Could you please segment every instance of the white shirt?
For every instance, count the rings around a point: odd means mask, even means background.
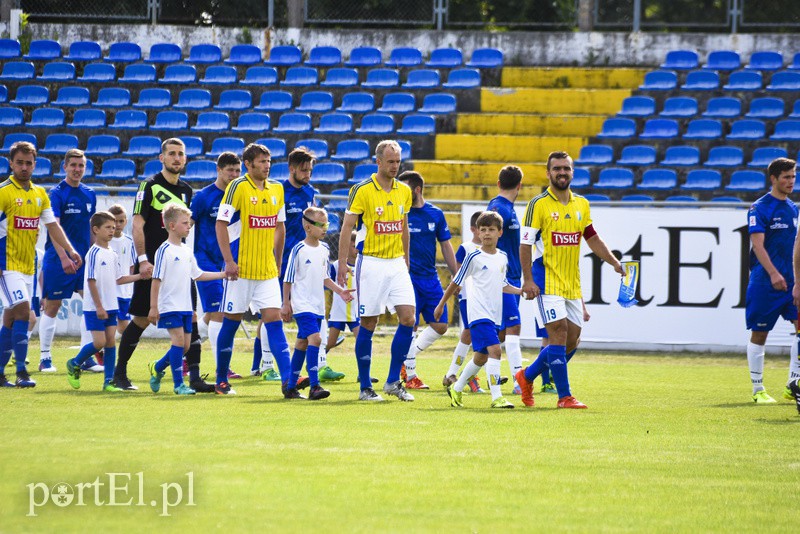
[[[155,256],[153,279],[161,280],[157,304],[159,315],[171,312],[189,312],[193,311],[191,300],[191,280],[200,277],[204,272],[198,267],[191,249],[184,245],[175,245],[166,240],[158,249]]]
[[[344,322],[353,322],[359,319],[357,301],[355,300],[346,303],[338,294],[334,293],[332,303],[329,321]],[[352,270],[345,275],[345,289],[355,289],[355,278],[353,274],[356,265],[347,264]],[[338,262],[333,262],[331,265],[332,272],[331,277],[334,280],[338,278]]]
[[[502,321],[502,303],[503,299],[502,290],[507,284],[506,275],[508,259],[505,253],[497,248],[495,254],[488,254],[479,248],[467,255],[453,282],[462,287],[470,277],[472,281],[467,302],[467,313],[470,323],[483,319],[491,320],[499,327]]]
[[[284,278],[284,283],[291,283],[291,306],[294,314],[311,313],[324,317],[325,311],[324,282],[329,277],[328,268],[330,252],[327,244],[322,242],[315,247],[301,241],[293,247],[289,256],[287,267]]]
[[[117,285],[116,280],[126,274],[120,271],[116,253],[110,248],[103,248],[94,243],[85,256],[83,311],[97,311],[95,303],[88,285],[88,280],[95,280],[102,306],[107,311],[117,311],[118,307],[116,289]]]
[[[117,254],[118,262],[120,266],[120,271],[125,275],[131,273],[130,269],[136,262],[135,250],[132,238],[123,233],[120,237],[113,237],[110,242],[110,248]],[[117,298],[129,299],[132,297],[133,289],[133,284],[117,285]]]
[[[464,259],[471,253],[480,248],[481,246],[471,241],[469,241],[461,244],[459,248],[463,248],[465,252]],[[467,299],[467,295],[472,284],[472,278],[467,278],[464,285],[459,293],[459,300],[463,300]]]

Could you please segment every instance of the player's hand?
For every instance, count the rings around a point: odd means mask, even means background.
[[[139,262],[139,271],[144,279],[148,279],[152,277],[153,269],[153,265],[149,261]]]
[[[583,320],[584,322],[588,322],[589,321],[591,317],[589,313],[587,308],[584,305],[583,310]]]
[[[616,272],[622,276],[626,275],[625,274],[625,270],[622,265],[618,260],[613,266],[613,267],[615,271]]]
[[[96,314],[97,318],[101,320],[105,320],[108,319],[108,312],[103,308],[101,307],[96,310]]]
[[[345,303],[353,301],[354,299],[353,293],[357,290],[353,289],[345,289],[338,293],[340,294],[339,295]]]
[[[440,304],[435,309],[433,313],[434,317],[438,323],[439,318],[441,318],[443,314],[444,306]]]
[[[288,302],[282,305],[280,312],[281,319],[285,322],[290,322],[292,318],[292,311],[291,304]]]
[[[531,280],[531,281],[524,282],[521,289],[523,297],[527,300],[531,300],[539,296],[540,290],[538,286]]]
[[[786,281],[782,275],[778,272],[777,272],[770,276],[771,283],[774,289],[780,291],[786,291],[788,288]]]
[[[151,324],[155,326],[157,324],[159,317],[159,313],[157,307],[151,307],[148,316],[148,320]]]
[[[67,257],[61,258],[61,262],[62,268],[65,274],[71,275],[76,273],[78,268],[70,256],[65,256]]]
[[[225,261],[225,273],[228,280],[237,280],[239,276],[239,269],[238,264],[232,261]]]
[[[346,280],[347,274],[352,272],[348,265],[346,260],[339,260],[337,275],[337,285],[342,286],[342,287],[346,286]]]
[[[147,273],[143,273],[141,272],[139,273],[141,281],[142,280],[148,280],[152,278],[152,269]]]

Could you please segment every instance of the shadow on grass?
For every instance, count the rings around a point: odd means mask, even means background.
[[[754,421],[758,423],[783,426],[788,425],[795,425],[800,424],[800,417],[796,417],[790,418],[780,420],[772,419],[755,419]]]

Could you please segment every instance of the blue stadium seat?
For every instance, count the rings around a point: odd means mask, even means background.
[[[712,98],[708,101],[706,111],[702,113],[702,116],[708,118],[735,118],[740,116],[742,112],[742,103],[738,98],[732,97],[715,97],[717,98]]]
[[[681,190],[716,190],[721,188],[721,175],[719,171],[713,170],[695,169],[689,171],[687,175],[686,180],[680,187]]]
[[[217,158],[222,152],[232,152],[240,156],[241,156],[245,146],[245,142],[243,138],[229,137],[218,137],[213,140],[211,148],[206,154],[207,157]]]
[[[776,119],[782,117],[785,112],[785,104],[783,100],[779,98],[767,97],[753,99],[750,104],[750,109],[746,116],[750,118],[767,119]]]
[[[179,64],[168,65],[165,70],[164,76],[157,81],[161,84],[173,84],[177,85],[192,84],[197,81],[197,74],[196,69],[193,65]]]
[[[406,67],[416,67],[422,64],[422,52],[416,48],[410,47],[397,47],[392,50],[389,58],[386,63],[387,67],[399,68]]]
[[[59,42],[54,40],[33,40],[30,44],[29,53],[24,56],[24,59],[40,61],[50,61],[61,58],[62,56],[61,46]]]
[[[156,43],[151,46],[149,55],[148,62],[162,64],[176,63],[182,61],[182,52],[181,47],[173,43]]]
[[[341,212],[345,210],[347,206],[347,200],[349,192],[349,189],[334,189],[330,194],[338,197],[330,200],[326,203],[325,208],[329,213],[329,217],[334,212]],[[355,180],[355,175],[352,179]]]
[[[645,74],[644,83],[638,87],[640,90],[649,91],[663,91],[676,89],[677,85],[677,74],[672,71],[653,71]]]
[[[115,122],[108,127],[111,129],[123,129],[138,130],[147,129],[148,125],[146,112],[139,110],[122,110],[115,113]]]
[[[371,178],[372,174],[377,174],[377,165],[373,163],[362,163],[356,165],[353,172],[353,180],[360,182]],[[346,209],[346,202],[345,205],[342,209]],[[345,195],[345,199],[347,198]]]
[[[131,95],[128,89],[112,87],[114,88],[101,88],[98,92],[97,100],[92,104],[94,107],[121,108],[130,106],[131,102]]]
[[[480,48],[473,50],[470,61],[466,65],[467,67],[478,68],[498,68],[503,66],[503,62],[504,60],[502,51],[492,48]]]
[[[172,98],[169,90],[160,88],[148,88],[140,90],[139,97],[138,102],[134,103],[132,107],[147,109],[166,109],[170,107]]]
[[[199,110],[211,108],[211,94],[208,90],[200,89],[185,89],[180,92],[177,102],[172,106],[176,109]]]
[[[620,117],[647,117],[655,114],[656,109],[655,98],[644,96],[632,96],[630,97],[626,97],[623,101],[621,111],[616,115]]]
[[[695,119],[688,123],[686,132],[681,136],[685,139],[720,139],[722,136],[722,125],[720,121],[712,119]]]
[[[591,184],[590,171],[587,169],[577,167],[573,169],[573,179],[571,183],[571,188],[575,189],[579,189],[589,187]]]
[[[265,113],[252,112],[254,113],[245,113],[240,115],[237,126],[231,130],[238,132],[257,133],[262,133],[269,130],[271,124],[269,115]]]
[[[188,116],[186,112],[178,111],[161,111],[156,115],[155,122],[150,127],[151,130],[165,130],[169,131],[186,130],[188,129]]]
[[[82,76],[77,80],[86,83],[107,83],[116,80],[116,70],[113,64],[91,63],[85,66]]]
[[[401,160],[407,161],[412,159],[412,146],[410,142],[406,140],[400,140],[402,139],[396,141],[401,149]],[[375,161],[375,156],[373,155],[371,160]]]
[[[259,66],[250,66],[247,70],[243,79],[239,83],[242,85],[246,85],[265,86],[278,84],[278,75],[276,69],[273,67]]]
[[[630,169],[624,168],[615,168],[605,168],[601,170],[597,181],[594,185],[594,188],[601,189],[628,189],[633,187],[634,183],[634,174]]]
[[[797,99],[794,104],[792,111],[789,115],[790,118],[800,118],[800,99]]]
[[[328,142],[322,139],[305,139],[297,142],[294,148],[305,148],[312,153],[317,160],[328,158]],[[317,166],[314,166],[314,178],[316,181]]]
[[[342,63],[342,55],[341,51],[338,47],[330,46],[318,46],[311,49],[308,60],[304,63],[309,66],[327,68],[336,67]]]
[[[629,194],[631,195],[626,195],[621,198],[622,201],[627,202],[638,202],[636,203],[643,202],[647,203],[655,201],[652,196],[644,194]]]
[[[139,61],[142,59],[141,49],[138,44],[129,42],[119,42],[110,44],[108,55],[104,58],[106,62],[123,63],[131,63]]]
[[[321,82],[321,85],[325,87],[356,87],[358,84],[358,70],[351,68],[332,68],[327,71],[325,80]]]
[[[770,138],[771,140],[782,141],[800,141],[800,120],[786,119],[788,120],[783,120],[776,123],[774,133]]]
[[[643,173],[641,182],[637,184],[637,189],[648,190],[669,190],[677,187],[677,173],[670,169],[648,169]]]
[[[800,72],[788,71],[783,71],[781,72],[777,72],[773,74],[770,83],[765,87],[769,91],[791,91],[795,92],[800,91]]]
[[[202,138],[195,136],[181,136],[180,139],[184,142],[186,149],[186,154],[187,158],[192,158],[200,156],[204,153],[204,146]]]
[[[127,159],[108,159],[103,162],[102,169],[102,173],[97,175],[96,179],[103,181],[119,181],[133,179],[136,175],[136,166],[133,160]]]
[[[731,73],[728,80],[728,83],[723,86],[723,90],[728,91],[757,91],[761,89],[763,83],[761,73],[758,71],[750,71],[744,70]]]
[[[287,157],[287,147],[284,139],[278,138],[262,138],[255,141],[255,143],[260,144],[268,148],[270,152],[272,160],[281,159]]]
[[[431,59],[424,64],[430,68],[448,68],[448,69],[461,67],[463,63],[463,55],[461,49],[451,48],[439,48],[432,51],[430,58]]]
[[[0,85],[0,103],[6,103],[8,99],[8,94],[7,87],[4,85]]]
[[[219,112],[203,112],[198,115],[195,125],[190,128],[194,131],[223,132],[230,129],[230,120],[227,113]]]
[[[9,103],[19,106],[41,106],[45,104],[49,101],[49,92],[48,87],[36,85],[22,85],[17,88],[16,98]]]
[[[124,156],[133,157],[153,157],[158,156],[161,152],[161,145],[162,141],[160,137],[142,135],[144,136],[135,136],[130,139],[128,146],[128,150],[123,153]]]
[[[92,159],[87,159],[83,179],[89,178],[94,176],[94,165]],[[58,166],[58,170],[52,176],[56,179],[63,179],[66,177],[66,173],[63,168],[64,161],[62,161],[60,166]]]
[[[403,135],[428,135],[435,134],[436,130],[436,121],[434,117],[423,114],[408,114],[403,117],[401,126],[397,131],[398,134]]]
[[[377,68],[368,71],[366,79],[362,84],[362,87],[373,88],[393,88],[399,85],[399,74],[397,70],[384,68]]]
[[[611,118],[605,120],[601,132],[597,134],[597,138],[628,138],[636,135],[636,124],[634,120],[626,118]]]
[[[296,110],[300,112],[315,113],[324,113],[332,110],[334,103],[333,95],[329,92],[323,91],[311,91],[302,94],[300,103]]]
[[[764,190],[766,183],[765,173],[751,170],[738,170],[731,173],[730,181],[725,187],[725,191],[734,191],[755,192]]]
[[[91,129],[104,129],[106,126],[106,116],[104,110],[94,109],[77,109],[74,114],[72,123],[67,125],[68,128]]]
[[[63,110],[54,108],[39,108],[33,110],[32,114],[31,121],[26,124],[26,127],[31,128],[60,128],[64,126],[65,122],[65,115]],[[15,108],[6,108],[10,110]]]
[[[0,60],[4,61],[10,59],[15,59],[20,57],[21,53],[21,47],[19,41],[15,39],[9,39],[0,39]],[[6,173],[0,173],[1,175]]]
[[[457,108],[457,103],[455,95],[447,93],[434,93],[425,95],[422,106],[417,110],[421,113],[432,114],[446,114],[455,113]]]
[[[121,150],[121,143],[119,138],[115,135],[93,135],[89,137],[86,145],[85,152],[86,156],[97,156],[102,157],[118,155]]]
[[[39,179],[43,178],[48,177],[52,174],[52,164],[48,158],[42,157],[36,157],[35,162],[35,167],[32,173],[32,177],[35,179]]]
[[[612,200],[608,195],[596,193],[589,193],[582,195],[586,200],[592,203],[597,202],[609,202]]]
[[[232,46],[228,59],[224,60],[224,63],[234,65],[253,65],[262,63],[261,51],[260,48],[254,45],[244,44],[240,44]]]
[[[338,184],[346,182],[346,176],[345,167],[343,164],[334,162],[323,162],[315,165],[313,169],[313,182],[320,184]]]
[[[57,97],[51,104],[54,105],[64,107],[78,107],[90,105],[90,97],[89,90],[85,87],[69,86],[71,87],[63,87],[58,90]]]
[[[392,116],[382,114],[375,113],[371,114],[363,115],[360,127],[356,129],[356,133],[364,135],[381,135],[393,133],[395,130],[394,120]]]
[[[224,111],[241,111],[249,109],[252,107],[252,95],[248,90],[236,89],[224,90],[220,95],[219,103],[214,108],[215,110]]]
[[[308,133],[311,129],[311,118],[308,114],[302,113],[283,113],[279,119],[278,126],[274,128],[275,133],[290,134]]]
[[[44,65],[42,76],[37,77],[39,81],[61,82],[74,80],[76,75],[75,67],[72,63],[66,62],[51,62]]]
[[[94,41],[77,41],[70,44],[69,50],[68,54],[64,57],[65,60],[83,62],[98,61],[102,59],[102,50],[100,44]]]
[[[289,174],[288,163],[284,162],[273,164],[270,170],[270,179],[279,181],[283,181],[289,179]]]
[[[416,100],[413,94],[409,93],[387,93],[383,99],[382,106],[375,111],[380,113],[399,114],[406,114],[414,111],[416,107]]]
[[[728,50],[717,50],[709,53],[706,63],[703,68],[708,70],[731,71],[738,70],[741,66],[741,62],[739,54],[737,52]]]
[[[279,84],[283,86],[313,86],[318,84],[318,74],[316,69],[309,67],[289,67],[284,78]]]
[[[35,69],[33,64],[29,62],[15,61],[3,63],[2,73],[0,73],[0,79],[7,80],[29,80],[34,78]]]
[[[297,46],[289,45],[279,45],[271,48],[269,56],[264,63],[271,66],[278,67],[288,67],[302,63],[302,52]]]
[[[144,170],[142,174],[138,176],[138,180],[144,180],[154,175],[159,173],[163,169],[163,165],[161,161],[157,159],[153,160],[150,160],[145,163]]]
[[[186,60],[187,63],[200,64],[211,64],[220,63],[222,60],[222,54],[219,46],[212,44],[197,44],[190,48],[189,56]]]
[[[666,198],[665,200],[668,202],[679,202],[683,203],[688,202],[697,202],[697,199],[691,196],[683,195],[674,195]]]
[[[751,119],[745,119],[741,120],[735,121],[731,124],[731,132],[725,137],[730,140],[756,140],[763,139],[766,134],[766,126],[763,121]]]
[[[260,102],[254,109],[261,111],[280,112],[292,109],[292,94],[284,91],[269,91],[262,93]]]
[[[775,71],[783,69],[783,57],[780,52],[772,51],[758,51],[752,53],[750,59],[750,63],[744,68],[762,71]]]
[[[774,159],[781,158],[787,158],[788,156],[787,150],[781,147],[759,147],[753,150],[751,161],[747,162],[747,167],[754,168],[766,168]]]
[[[696,71],[690,72],[687,75],[686,82],[680,87],[684,91],[709,91],[718,89],[720,82],[719,75],[714,71],[709,71],[700,70]]]
[[[344,93],[342,100],[342,105],[337,108],[337,111],[351,113],[355,113],[359,114],[371,112],[375,109],[375,100],[373,94],[364,92],[358,92],[354,93]]]
[[[455,69],[450,71],[447,81],[442,86],[449,89],[467,89],[476,88],[481,85],[481,76],[479,71],[474,69],[466,68],[464,69]]]
[[[700,161],[700,153],[699,148],[693,146],[673,145],[666,148],[664,159],[659,163],[661,166],[674,167],[691,167],[698,166]]]
[[[673,139],[679,137],[679,126],[677,121],[670,119],[648,119],[645,123],[642,133],[640,134],[640,138],[647,139]]]
[[[694,116],[698,113],[698,104],[696,99],[692,97],[672,97],[666,99],[663,109],[660,114],[661,117],[665,117],[686,118]]]
[[[614,159],[614,149],[610,146],[604,145],[590,144],[582,147],[578,158],[574,161],[574,165],[581,166],[585,166],[606,165],[612,163]]]
[[[45,141],[45,146],[39,150],[39,154],[50,155],[62,155],[68,151],[68,150],[78,148],[78,140],[77,136],[68,134],[49,134]]]
[[[156,70],[154,65],[144,64],[133,64],[125,67],[123,76],[118,81],[122,83],[152,83],[156,81]]]
[[[693,50],[672,50],[667,52],[665,62],[660,67],[661,69],[678,70],[690,70],[698,68],[699,60],[697,52]]]
[[[185,172],[181,179],[190,182],[211,181],[216,179],[217,175],[216,162],[205,160],[195,160],[187,163]]]
[[[28,133],[11,133],[4,136],[3,146],[0,151],[4,152],[8,152],[13,144],[17,142],[29,142],[38,148],[37,140],[36,136],[32,134]]]
[[[320,117],[319,126],[313,130],[315,133],[324,134],[334,134],[338,135],[351,133],[353,129],[353,119],[350,114],[342,113],[328,113]]]
[[[654,147],[647,145],[631,145],[623,147],[621,157],[616,162],[617,165],[628,166],[645,166],[655,164],[656,158],[656,150]]]
[[[372,47],[358,47],[351,50],[349,59],[345,62],[345,66],[350,67],[375,67],[381,65],[383,61],[381,52],[379,49]]]
[[[703,165],[707,167],[717,167],[728,168],[741,167],[743,164],[743,152],[740,147],[730,146],[715,146],[710,149],[706,160]]]
[[[409,72],[406,81],[402,86],[409,89],[432,89],[437,88],[440,84],[440,77],[438,71],[429,69],[417,69]]]
[[[360,139],[350,139],[348,140],[343,140],[338,142],[335,153],[330,156],[331,160],[342,161],[357,161],[368,160],[370,157],[369,144],[366,140]]]
[[[796,70],[800,69],[800,52],[798,52],[794,54],[792,63],[788,66],[786,67],[789,69]]]
[[[716,196],[711,199],[711,202],[733,202],[740,203],[744,202],[740,198],[732,196]]]
[[[201,84],[208,85],[229,85],[237,83],[237,71],[235,67],[222,65],[214,65],[207,68],[203,77],[200,81]],[[266,69],[268,67],[258,67]],[[252,69],[257,67],[249,67]]]

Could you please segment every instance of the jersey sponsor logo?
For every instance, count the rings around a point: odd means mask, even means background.
[[[79,214],[83,212],[79,209],[66,209],[64,212],[65,215],[74,214]]]
[[[551,219],[552,217],[553,221],[558,221],[559,217],[559,213],[557,212],[552,212],[551,215]]]
[[[26,217],[14,216],[14,228],[17,230],[38,230],[39,224],[39,217]]]
[[[275,228],[277,224],[277,215],[267,216],[263,216],[249,215],[249,227],[254,229]]]
[[[553,246],[579,246],[580,244],[581,234],[578,232],[569,233],[553,232],[551,235],[551,242]]]
[[[402,233],[403,229],[403,220],[399,220],[395,221],[375,221],[374,226],[375,233],[380,235],[385,234],[398,234]]]
[[[778,220],[779,221],[774,222],[770,225],[770,229],[774,230],[781,229],[788,229],[789,225]]]

